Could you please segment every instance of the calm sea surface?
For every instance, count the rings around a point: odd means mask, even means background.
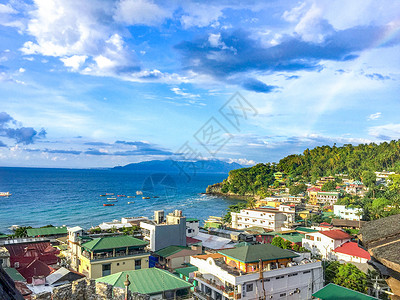
[[[9,197],[0,197],[0,232],[9,233],[8,227],[12,225],[29,225],[35,227],[51,224],[55,225],[80,226],[87,228],[97,225],[105,221],[111,221],[122,217],[141,216],[151,217],[154,210],[163,209],[167,212],[177,209],[182,210],[185,216],[198,218],[202,221],[210,215],[222,216],[228,206],[238,201],[234,200],[200,194],[211,184],[222,181],[228,174],[197,174],[189,179],[177,174],[149,174],[120,171],[99,170],[42,169],[25,168],[0,168],[0,192],[9,192],[13,195]],[[118,202],[107,201],[107,197],[116,197]],[[135,198],[117,197],[119,194],[135,196]],[[116,196],[99,197],[106,193],[114,193]],[[103,203],[115,203],[113,207],[104,207]],[[143,195],[136,196],[136,191],[143,191]],[[141,199],[146,195],[151,199]],[[127,201],[134,201],[134,204],[128,204]]]

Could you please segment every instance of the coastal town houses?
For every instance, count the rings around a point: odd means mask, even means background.
[[[186,237],[192,237],[196,236],[199,232],[200,224],[198,219],[194,218],[186,218]]]
[[[182,216],[182,211],[176,209],[174,212],[167,215],[165,219],[164,210],[154,211],[154,220],[150,220],[146,222],[141,222],[140,225],[145,240],[149,242],[147,249],[154,252],[164,248],[171,245],[178,246],[186,246],[186,236],[187,230],[186,217]]]
[[[235,229],[244,229],[255,226],[270,229],[276,231],[281,230],[287,218],[285,214],[277,209],[261,208],[255,209],[244,209],[237,213],[233,212],[231,213],[232,219],[231,227]]]
[[[370,254],[365,250],[360,247],[357,243],[353,242],[347,242],[334,249],[331,255],[333,259],[340,261],[360,263],[367,263],[371,258]]]
[[[176,299],[190,299],[190,289],[194,286],[190,283],[172,274],[167,271],[156,268],[148,268],[150,269],[133,270],[125,271],[99,278],[95,281],[108,284],[113,287],[126,288],[125,282],[129,280],[128,290],[135,294],[148,295],[147,300],[158,300],[165,299],[169,300]]]
[[[161,249],[157,251],[152,254],[153,257],[157,258],[158,262],[158,267],[164,268],[172,271],[173,270],[179,268],[185,267],[190,261],[190,256],[197,255],[202,253],[202,246],[192,246],[192,248],[181,246],[168,246],[168,247]]]
[[[302,260],[296,253],[267,244],[263,244],[238,247],[233,249],[223,250],[213,254],[191,256],[191,264],[199,268],[195,273],[195,279],[198,283],[194,295],[201,300],[211,299],[222,300],[231,299],[311,299],[311,294],[323,287],[323,271],[320,261]]]
[[[362,208],[359,208],[351,207],[344,205],[335,205],[333,206],[334,210],[334,215],[337,216],[341,219],[357,221],[359,221],[362,219],[363,215],[362,216],[363,211]]]
[[[305,234],[305,236],[302,240],[302,246],[308,250],[314,255],[318,255],[326,259],[332,259],[332,251],[345,243],[350,241],[351,237],[350,235],[343,231],[338,229],[333,229],[331,230],[327,230],[310,233]]]
[[[95,238],[80,244],[79,259],[78,257],[79,265],[77,271],[88,277],[93,279],[123,271],[140,269],[149,267],[149,253],[145,251],[145,247],[149,244],[147,242],[127,235],[121,235],[119,236],[108,236],[99,238]]]

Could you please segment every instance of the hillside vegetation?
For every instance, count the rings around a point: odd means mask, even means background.
[[[260,197],[266,197],[269,193],[267,189],[271,185],[277,185],[273,174],[278,171],[285,173],[289,178],[286,182],[287,187],[296,182],[314,182],[321,177],[333,175],[340,173],[348,174],[350,178],[362,180],[363,175],[377,171],[385,170],[400,173],[400,140],[378,144],[372,143],[355,146],[348,144],[338,147],[323,146],[312,149],[306,149],[303,154],[295,155],[290,155],[280,160],[278,164],[258,164],[252,167],[233,170],[229,172],[229,177],[222,182],[208,187],[206,192],[213,193],[219,193],[237,195],[246,195]]]

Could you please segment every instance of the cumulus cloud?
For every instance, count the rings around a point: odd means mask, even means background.
[[[216,79],[232,83],[233,78],[241,78],[241,85],[250,90],[254,90],[254,84],[243,84],[247,80],[257,84],[255,91],[270,92],[272,89],[262,85],[251,77],[251,73],[262,72],[269,74],[278,72],[313,71],[322,70],[324,61],[346,61],[356,59],[361,51],[368,49],[373,46],[376,40],[388,30],[388,26],[370,26],[354,27],[342,30],[334,30],[322,38],[310,39],[297,35],[285,35],[277,45],[267,46],[253,37],[245,30],[226,31],[214,36],[207,35],[194,40],[181,42],[176,47],[182,55],[185,68],[197,74],[209,75]],[[400,32],[391,36],[391,39],[381,46],[388,46],[400,44]],[[229,50],[235,48],[235,52]]]
[[[157,25],[163,22],[165,18],[169,17],[171,13],[167,10],[152,2],[153,1],[139,0],[121,0],[117,5],[116,14],[115,12],[114,18],[116,21],[125,23],[129,25],[139,24],[148,25]]]
[[[391,77],[387,76],[377,73],[373,73],[371,74],[365,74],[365,77],[369,78],[369,79],[381,81],[391,79],[389,78]]]
[[[368,133],[372,136],[381,140],[388,140],[399,139],[400,137],[400,124],[394,123],[390,123],[384,125],[371,127],[369,128]]]
[[[30,127],[26,127],[18,126],[19,124],[15,119],[5,112],[0,112],[0,137],[4,137],[17,141],[15,142],[27,145],[29,144],[33,144],[37,138],[44,138],[46,135],[46,131],[42,128],[38,133],[34,128]]]
[[[181,96],[185,98],[199,98],[200,96],[201,95],[189,93],[184,91],[185,90],[177,87],[173,87],[175,88],[171,88],[171,91],[175,93],[177,95]]]

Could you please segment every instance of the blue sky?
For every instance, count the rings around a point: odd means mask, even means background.
[[[260,162],[277,161],[286,155],[319,145],[379,142],[400,138],[399,100],[400,34],[400,1],[229,1],[71,0],[40,0],[28,1],[10,0],[0,3],[0,166],[65,167],[106,167],[153,159],[180,158],[216,158],[248,165]]]

